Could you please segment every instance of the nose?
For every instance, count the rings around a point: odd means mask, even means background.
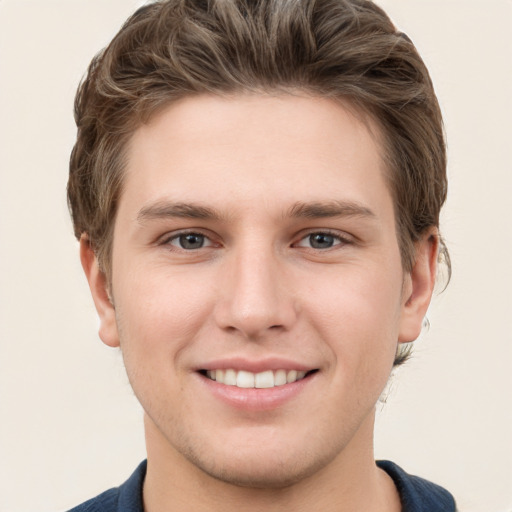
[[[222,329],[241,334],[244,338],[254,340],[262,339],[271,332],[287,331],[291,328],[297,317],[297,310],[293,295],[293,284],[285,265],[272,250],[262,251],[260,245],[259,250],[253,247],[238,250],[225,261],[224,269],[219,300],[216,305],[216,322]]]

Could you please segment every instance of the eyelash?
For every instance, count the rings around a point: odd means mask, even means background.
[[[317,248],[309,246],[304,248],[308,249],[313,250],[325,251],[336,248],[338,246],[342,246],[349,245],[354,243],[353,239],[336,232],[326,229],[322,230],[310,231],[300,238],[299,242],[294,244],[294,246],[305,247],[300,245],[300,243],[309,238],[311,242],[311,237],[316,235],[320,235],[334,239],[335,243],[331,246],[326,248]]]
[[[160,242],[160,245],[167,246],[172,246],[174,250],[190,252],[205,248],[205,246],[200,247],[195,249],[186,249],[182,247],[173,246],[172,242],[178,240],[182,237],[189,235],[196,235],[197,237],[201,237],[206,241],[210,242],[206,247],[215,246],[214,242],[212,242],[211,237],[202,232],[198,230],[189,230],[176,233],[166,237]]]
[[[322,230],[315,230],[305,233],[299,240],[299,241],[292,244],[293,247],[302,247],[309,250],[325,252],[325,251],[341,246],[350,245],[354,243],[353,239],[347,236],[344,236],[337,232],[327,229]],[[193,252],[202,249],[214,246],[216,245],[208,235],[198,230],[188,230],[186,231],[178,232],[164,238],[159,244],[163,246],[172,246],[174,250],[189,252]],[[187,249],[183,247],[179,247],[171,243],[188,235],[195,235],[202,238],[205,241],[209,241],[208,245],[201,245],[201,247]],[[323,235],[321,236],[332,238],[334,242],[332,246],[321,248],[302,245],[300,244],[309,238],[311,243],[311,237],[317,235]]]

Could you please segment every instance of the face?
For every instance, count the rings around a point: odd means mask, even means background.
[[[226,99],[210,96],[189,98],[173,104],[134,134],[129,149],[126,177],[114,229],[111,304],[105,295],[104,282],[91,253],[83,248],[83,259],[101,320],[100,336],[108,345],[120,345],[131,384],[146,413],[149,454],[155,448],[169,460],[225,481],[242,485],[282,486],[371,452],[374,406],[390,374],[398,342],[415,339],[431,294],[433,242],[420,246],[417,269],[404,275],[396,234],[393,204],[385,179],[377,128],[338,103],[325,99],[285,95],[276,97],[249,95]]]

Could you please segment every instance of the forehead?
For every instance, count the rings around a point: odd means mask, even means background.
[[[369,117],[341,102],[322,98],[286,94],[276,96],[248,94],[229,97],[209,96],[188,97],[168,106],[135,132],[129,145],[124,189],[119,210],[138,204],[141,208],[154,201],[204,202],[220,208],[247,208],[263,202],[274,207],[278,203],[284,209],[297,202],[349,200],[360,203],[390,200],[385,181],[379,129]]]

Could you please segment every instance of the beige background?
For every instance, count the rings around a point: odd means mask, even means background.
[[[65,202],[67,162],[74,135],[72,105],[75,88],[92,55],[109,40],[138,2],[129,0],[0,0],[0,493],[0,512],[59,512],[124,480],[144,456],[141,413],[127,382],[119,354],[103,346],[96,335],[97,321],[81,270]],[[512,168],[510,150],[512,143],[512,2],[508,0],[381,0],[399,27],[410,35],[429,64],[444,112],[449,143],[450,199],[443,217],[443,229],[452,254],[455,275],[447,291],[436,298],[430,312],[431,330],[418,342],[415,359],[394,378],[389,398],[378,417],[377,457],[394,459],[408,470],[447,486],[458,498],[461,512],[512,512],[512,200]]]

